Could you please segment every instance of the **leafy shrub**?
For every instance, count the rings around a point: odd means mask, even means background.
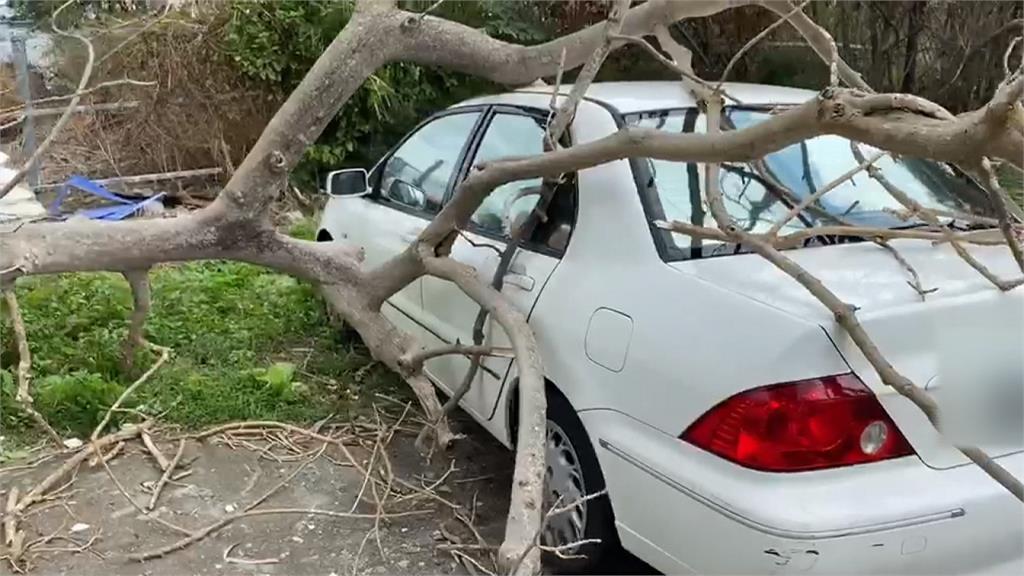
[[[361,86],[327,127],[316,143],[309,148],[294,176],[303,184],[312,184],[319,171],[349,165],[369,165],[426,113],[446,106],[480,90],[484,83],[463,75],[407,64],[392,64],[379,69]],[[282,0],[270,2],[232,2],[231,19],[225,39],[225,49],[243,74],[275,92],[286,94],[295,88],[312,65],[350,19],[354,6],[353,1],[303,0]]]
[[[123,391],[124,387],[97,374],[83,371],[77,371],[69,374],[53,375],[37,380],[34,384],[34,399],[36,407],[56,430],[72,432],[80,437],[88,436],[101,421],[108,408],[114,403]],[[112,415],[111,424],[116,425],[121,420],[121,413]]]

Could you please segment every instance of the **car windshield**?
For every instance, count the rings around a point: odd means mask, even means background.
[[[879,149],[836,136],[824,135],[791,145],[754,162],[724,163],[720,172],[720,187],[728,210],[739,226],[753,233],[765,233],[797,203],[878,153]],[[867,171],[861,171],[838,185],[822,197],[818,204],[791,221],[781,230],[781,234],[811,227],[841,223],[859,226],[898,228],[920,225],[920,221],[908,218],[903,208]],[[930,161],[886,155],[874,163],[885,177],[922,205],[940,212],[991,216],[985,193],[974,183],[947,165]],[[717,226],[703,201],[704,170],[701,164],[646,159],[649,173],[643,194],[649,219],[653,221],[680,221],[707,227]],[[627,125],[673,132],[704,132],[706,125],[704,116],[693,109],[656,111],[627,115]],[[674,259],[732,253],[735,247],[660,230],[665,240],[666,256]],[[771,117],[770,110],[730,108],[724,112],[723,127],[743,129]]]

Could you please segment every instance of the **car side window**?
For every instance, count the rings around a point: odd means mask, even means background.
[[[477,232],[506,239],[529,215],[536,205],[544,184],[543,179],[538,177],[508,183],[498,187],[484,200],[471,218],[472,226]],[[545,136],[545,121],[543,117],[507,112],[497,112],[492,118],[478,147],[472,165],[504,158],[536,155],[543,152],[543,140]],[[575,214],[575,176],[571,174],[563,178],[548,210],[549,219],[537,228],[530,242],[560,253],[565,249]],[[571,194],[562,190],[569,187],[573,188]]]
[[[481,113],[475,112],[447,114],[425,124],[403,142],[387,160],[381,168],[377,190],[382,199],[404,207],[429,214],[437,213],[440,209],[452,174],[458,167],[459,157]]]

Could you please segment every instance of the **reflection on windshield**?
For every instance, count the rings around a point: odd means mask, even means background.
[[[742,229],[755,233],[765,233],[796,204],[877,153],[879,149],[835,136],[825,135],[794,144],[753,162],[721,164],[719,183],[728,211]],[[829,190],[822,199],[784,227],[781,234],[813,226],[844,224],[890,228],[914,225],[917,221],[907,219],[904,208],[875,180],[864,170]],[[948,166],[930,161],[886,156],[874,163],[886,178],[923,206],[946,212],[988,215],[988,205],[983,192]],[[647,200],[655,205],[649,217],[660,220],[677,220],[701,226],[716,227],[703,202],[704,170],[701,164],[648,160],[651,170]],[[694,110],[669,110],[629,115],[626,124],[672,132],[703,132],[706,127],[705,117]],[[716,243],[665,232],[673,246],[683,251],[678,257],[710,255],[734,249]],[[725,112],[722,128],[744,129],[770,117],[767,111],[733,108]]]

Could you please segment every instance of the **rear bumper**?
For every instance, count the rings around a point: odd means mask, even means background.
[[[914,457],[827,471],[790,474],[767,474],[738,467],[617,412],[598,410],[580,413],[600,459],[624,546],[665,573],[749,574],[760,573],[1024,574],[1024,506],[972,465],[944,471],[929,468]],[[1024,472],[1024,455],[1018,454],[998,460],[1019,478]]]

